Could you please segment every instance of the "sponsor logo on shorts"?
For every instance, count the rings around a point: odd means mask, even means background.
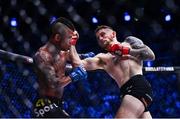
[[[55,108],[58,108],[58,105],[56,103],[52,103],[49,99],[38,99],[36,103],[36,108],[33,109],[35,110],[33,110],[35,114],[36,117],[44,117],[44,114]]]

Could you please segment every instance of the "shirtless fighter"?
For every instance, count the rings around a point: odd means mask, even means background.
[[[142,69],[143,67],[143,61],[148,60],[154,60],[155,56],[152,50],[147,46],[139,39],[135,37],[131,36],[127,37],[124,42],[121,43],[117,41],[116,33],[112,28],[108,26],[102,25],[97,28],[95,32],[98,43],[100,47],[108,51],[108,53],[100,53],[95,56],[95,57],[82,60],[84,68],[87,70],[92,70],[101,69],[106,71],[117,83],[121,91],[122,102],[117,112],[115,117],[118,118],[152,118],[150,113],[148,110],[148,106],[151,104],[152,100],[152,90],[151,86],[148,82],[143,75]],[[74,47],[73,57],[76,58],[78,57],[77,53]],[[80,62],[77,59],[76,63]]]
[[[74,81],[82,80],[87,78],[87,73],[86,71],[81,64],[81,63],[77,65],[73,63],[71,56],[69,52],[71,45],[75,45],[78,37],[78,34],[75,29],[73,25],[70,21],[65,18],[58,18],[57,20],[53,22],[51,29],[51,35],[49,41],[37,51],[33,58],[36,71],[36,72],[38,76],[39,92],[39,96],[35,101],[33,107],[33,113],[34,111],[33,117],[41,117],[39,118],[46,117],[58,117],[62,118],[69,117],[69,115],[63,110],[62,105],[62,99],[64,88],[67,85],[71,82],[76,82]],[[72,63],[73,69],[73,70],[69,75],[65,75],[65,72],[67,61]]]

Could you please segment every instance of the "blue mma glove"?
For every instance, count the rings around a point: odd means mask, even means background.
[[[82,65],[79,66],[74,68],[70,75],[69,75],[73,83],[74,82],[75,82],[79,80],[83,80],[87,79],[87,73],[85,69]]]
[[[80,59],[84,59],[92,57],[96,56],[95,55],[95,53],[91,52],[87,52],[89,53],[81,54],[79,55]]]

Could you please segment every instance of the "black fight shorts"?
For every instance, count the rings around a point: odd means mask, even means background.
[[[69,118],[69,116],[62,108],[62,100],[58,98],[54,97],[40,97],[36,99],[33,105],[33,110],[32,110],[33,112],[32,117],[35,118],[59,118],[57,117],[62,118]]]
[[[122,99],[125,95],[132,95],[132,96],[137,98],[138,99],[144,104],[145,108],[145,112],[148,111],[148,108],[150,104],[151,104],[153,99],[152,96],[153,98],[152,89],[150,83],[147,81],[143,75],[136,75],[132,77],[131,76],[130,80],[129,80],[122,86],[120,90],[121,90],[121,95]]]

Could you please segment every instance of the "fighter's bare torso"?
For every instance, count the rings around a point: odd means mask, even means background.
[[[57,49],[50,44],[46,44],[45,46],[41,47],[37,53],[36,54],[37,58],[39,58],[39,63],[38,64],[46,68],[41,69],[45,71],[43,72],[49,71],[50,75],[48,76],[44,75],[42,72],[43,71],[38,71],[39,77],[41,77],[37,80],[39,80],[40,92],[41,95],[46,95],[58,97],[62,97],[63,93],[64,87],[53,88],[54,84],[50,84],[53,82],[50,80],[58,80],[62,82],[64,82],[65,72],[65,66],[68,59],[69,53],[68,51],[57,51]],[[45,77],[43,76],[47,76]]]
[[[131,77],[137,74],[142,74],[142,61],[141,61],[137,59],[135,60],[131,58],[125,59],[123,57],[116,55],[114,55],[110,53],[100,53],[99,56],[98,56],[103,63],[103,68],[117,83],[119,87],[120,87],[127,82],[130,78]],[[122,45],[130,47],[131,46],[127,43],[122,43]]]

